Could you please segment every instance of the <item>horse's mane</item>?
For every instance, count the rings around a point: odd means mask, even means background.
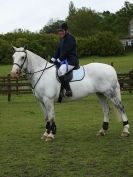
[[[47,61],[45,59],[34,53],[28,50],[25,51],[27,51],[29,55],[34,56],[32,57],[37,58],[43,61]]]

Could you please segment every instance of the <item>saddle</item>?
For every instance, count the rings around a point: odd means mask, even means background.
[[[82,66],[77,69],[75,69],[69,72],[64,76],[64,80],[66,80],[66,82],[75,82],[83,80],[85,76],[85,70],[83,66]],[[61,85],[60,92],[58,100],[59,103],[63,102],[62,101],[63,97],[65,97],[64,90],[63,86]],[[58,67],[56,67],[56,75],[57,79],[61,84],[60,78],[58,75]]]

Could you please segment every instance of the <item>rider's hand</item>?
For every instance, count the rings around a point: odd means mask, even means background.
[[[61,65],[61,61],[59,59],[55,59],[57,60],[53,63],[58,67]]]
[[[60,59],[58,57],[57,62],[60,63],[61,63]]]
[[[56,59],[55,58],[51,58],[50,63],[55,63],[56,61]]]

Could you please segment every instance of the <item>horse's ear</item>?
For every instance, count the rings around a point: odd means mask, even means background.
[[[27,50],[28,48],[27,44],[25,47],[24,45],[24,50]]]
[[[15,51],[18,49],[16,47],[12,45],[12,47],[14,50]]]

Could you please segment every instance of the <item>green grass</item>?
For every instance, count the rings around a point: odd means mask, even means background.
[[[0,76],[7,76],[7,74],[9,74],[11,70],[12,66],[10,65],[0,65]]]
[[[43,115],[39,105],[31,94],[25,96],[13,96],[11,103],[7,103],[7,98],[4,96],[0,96],[0,173],[0,177],[78,177],[133,177],[133,136],[126,138],[121,138],[120,134],[122,130],[122,123],[118,122],[112,108],[111,113],[110,129],[107,136],[103,137],[96,137],[96,133],[101,127],[103,118],[102,111],[97,98],[93,95],[78,102],[73,102],[66,104],[56,104],[55,111],[56,109],[56,120],[58,129],[56,139],[52,142],[46,142],[39,139],[44,131]],[[131,125],[133,125],[132,115],[133,117],[133,94],[124,94],[123,99]],[[132,126],[131,126],[131,134],[133,130]]]
[[[87,63],[94,62],[99,62],[109,64],[111,64],[112,61],[114,64],[115,70],[116,68],[117,73],[126,73],[131,70],[133,69],[133,53],[129,53],[127,54],[123,55],[125,56],[113,57],[94,57],[94,56],[92,57],[81,59],[81,63],[82,65]]]
[[[84,58],[80,59],[80,64],[82,65],[87,64],[93,62],[99,62],[104,63],[111,64],[112,61],[114,64],[114,66],[117,72],[120,73],[124,73],[129,72],[132,68],[133,70],[133,53],[129,53],[127,54],[123,55],[125,56],[113,57],[98,57],[96,56]],[[5,66],[0,66],[0,76],[9,74],[11,70],[11,67],[13,66],[9,65],[3,65]]]

